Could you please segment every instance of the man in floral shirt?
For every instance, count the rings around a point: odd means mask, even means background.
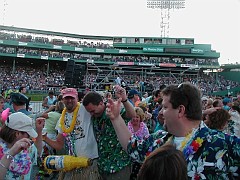
[[[86,94],[82,102],[86,109],[92,116],[93,124],[97,142],[98,144],[98,150],[99,154],[98,165],[99,171],[103,179],[106,180],[114,179],[125,180],[130,178],[131,168],[131,164],[130,159],[127,153],[123,149],[117,139],[117,135],[116,134],[109,118],[106,114],[106,107],[100,94],[95,92],[90,92]],[[126,92],[124,89],[119,86],[115,86],[115,94],[119,97],[121,97],[124,106],[124,110],[122,107],[120,113],[124,120],[125,125],[130,118],[135,116],[134,108],[127,99]]]
[[[183,83],[178,86],[172,85],[167,86],[162,92],[163,96],[163,109],[159,112],[163,114],[165,127],[167,131],[157,131],[157,132],[145,137],[141,140],[131,134],[124,125],[120,115],[119,117],[119,111],[121,104],[120,100],[116,102],[109,100],[107,106],[107,114],[111,120],[120,142],[123,147],[134,161],[143,162],[146,156],[166,142],[170,142],[176,145],[176,148],[182,151],[188,164],[188,175],[189,179],[240,179],[240,139],[235,136],[230,136],[218,131],[209,129],[201,119],[202,115],[201,98],[200,93],[196,86],[189,83]]]

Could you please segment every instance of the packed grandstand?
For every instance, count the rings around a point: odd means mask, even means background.
[[[1,74],[0,87],[2,91],[16,90],[23,84],[26,86],[29,93],[40,92],[38,91],[46,92],[51,88],[55,89],[67,84],[80,89],[88,88],[99,91],[110,90],[115,83],[117,78],[121,79],[122,85],[132,88],[137,89],[142,93],[146,91],[151,92],[157,89],[163,84],[180,83],[184,81],[189,81],[199,87],[205,95],[210,95],[222,91],[236,94],[239,90],[239,83],[236,79],[230,78],[223,73],[223,67],[219,65],[218,59],[221,54],[211,49],[211,45],[207,44],[196,44],[192,38],[185,38],[125,37],[84,36],[80,35],[37,30],[4,26],[0,27],[0,48]],[[78,74],[74,73],[74,69],[77,64],[82,64],[84,68]],[[70,67],[69,73],[68,61],[74,61],[74,66]],[[231,74],[240,73],[236,71],[232,72],[228,70]],[[77,78],[80,83],[71,80]],[[67,78],[71,82],[66,82]],[[233,74],[229,76],[236,77]]]

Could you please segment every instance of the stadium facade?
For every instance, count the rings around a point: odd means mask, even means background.
[[[196,44],[194,38],[175,38],[153,37],[129,37],[107,36],[93,36],[38,30],[6,26],[0,26],[0,62],[11,65],[13,70],[19,65],[23,64],[27,64],[38,67],[43,66],[47,74],[52,69],[58,68],[66,71],[65,74],[65,83],[78,88],[83,88],[88,87],[92,88],[105,89],[111,85],[118,76],[124,81],[125,76],[139,75],[142,81],[148,81],[149,77],[154,76],[163,75],[174,78],[179,83],[183,81],[185,75],[189,75],[197,77],[201,75],[206,70],[213,71],[220,68],[218,60],[220,53],[212,49],[210,44]],[[89,77],[93,74],[97,75],[94,82],[90,82]]]

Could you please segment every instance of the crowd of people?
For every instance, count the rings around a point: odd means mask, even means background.
[[[17,54],[22,55],[26,55],[33,56],[41,58],[41,57],[50,58],[70,59],[81,60],[85,60],[98,61],[112,62],[116,63],[120,62],[128,63],[126,62],[135,63],[146,64],[154,66],[155,65],[159,66],[159,63],[181,64],[196,65],[218,66],[219,66],[218,60],[216,59],[203,59],[185,58],[181,58],[159,57],[151,57],[133,56],[129,56],[107,55],[95,55],[83,53],[67,52],[49,50],[45,50],[26,48],[17,48],[10,46],[3,46],[1,47],[0,48],[0,53]]]
[[[37,91],[47,92],[50,87],[60,87],[64,85],[65,77],[65,70],[55,67],[55,69],[50,69],[48,73],[45,66],[36,67],[28,66],[18,66],[14,69],[7,65],[1,65],[0,70],[0,74],[2,78],[0,80],[0,87],[3,95],[4,92],[6,98],[6,95],[13,91],[17,91],[22,84],[25,84],[28,92],[29,93]],[[132,88],[137,89],[142,92],[151,92],[157,89],[162,84],[175,84],[184,81],[188,81],[196,85],[201,89],[202,93],[208,95],[220,91],[227,90],[228,87],[234,88],[239,86],[239,82],[227,80],[222,76],[209,73],[211,74],[202,74],[201,76],[191,75],[187,75],[181,76],[181,74],[175,74],[173,77],[168,74],[163,74],[158,76],[154,75],[144,77],[140,74],[122,74],[121,77],[121,83],[124,83],[124,86],[128,86]],[[84,84],[91,89],[94,89],[98,85],[97,89],[106,90],[106,85],[107,83],[111,84],[110,79],[107,74],[101,74],[88,72],[87,75],[84,75],[83,84]],[[106,78],[103,80],[98,78],[102,76]],[[117,80],[118,75],[114,77],[110,77]],[[99,81],[103,82],[102,85]]]
[[[33,115],[26,106],[30,99],[24,93],[23,87],[19,88],[22,93],[11,93],[9,97],[10,103],[6,101],[4,97],[0,96],[0,110],[2,114],[11,106],[14,111],[9,111],[8,119],[1,116],[0,145],[0,174],[7,179],[12,178],[19,179],[23,177],[27,179],[45,178],[66,179],[100,179],[107,180],[120,179],[124,180],[131,179],[145,180],[150,178],[155,179],[240,179],[240,93],[235,100],[232,96],[218,97],[203,96],[200,89],[189,81],[179,84],[162,85],[151,94],[142,96],[138,90],[132,89],[128,91],[119,85],[114,85],[114,93],[100,93],[90,90],[84,94],[79,93],[75,88],[62,87],[57,98],[51,90],[43,101],[44,111]],[[91,159],[90,163],[81,168],[73,169],[68,168],[74,162],[66,161],[60,170],[54,173],[50,173],[46,169],[55,170],[60,167],[56,165],[66,154],[72,157],[85,157]],[[55,161],[43,161],[49,155],[53,157]]]
[[[0,53],[21,54],[33,56],[40,56],[38,57],[45,56],[55,58],[69,58],[81,60],[85,60],[90,59],[96,61],[124,62],[131,62],[151,64],[167,63],[176,64],[204,65],[213,66],[219,66],[218,59],[198,58],[197,59],[193,58],[166,57],[159,57],[151,56],[153,57],[135,56],[129,56],[99,55],[83,54],[72,52],[73,53],[68,52],[44,50],[28,48],[17,48],[10,46],[2,46],[0,49]],[[27,34],[20,33],[14,32],[16,33],[8,32],[10,33],[4,32],[0,32],[0,40],[15,40],[21,43],[33,42],[45,44],[51,44],[57,46],[69,46],[77,48],[86,48],[109,49],[114,49],[113,40],[96,40],[80,38],[61,37],[57,38],[51,35],[47,35],[43,37],[39,35],[27,33]],[[155,44],[162,44],[159,42],[152,42]],[[134,42],[139,44],[139,40]],[[122,40],[120,37],[120,43]],[[114,42],[117,42],[116,38]],[[145,43],[149,43],[146,40]],[[120,49],[114,48],[120,50]]]
[[[16,67],[15,71],[13,73],[13,69],[8,66],[6,66],[2,65],[0,68],[1,72],[0,73],[1,77],[0,83],[1,89],[2,91],[6,91],[5,95],[9,94],[8,92],[16,91],[20,88],[23,83],[24,83],[29,94],[33,90],[41,90],[43,91],[48,89],[48,85],[53,86],[62,86],[64,83],[64,73],[66,73],[62,70],[57,69],[55,70],[51,70],[49,74],[47,75],[46,69],[42,68],[36,68],[29,66],[30,67],[25,67],[19,66],[21,67]]]

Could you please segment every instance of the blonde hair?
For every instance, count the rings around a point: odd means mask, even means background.
[[[145,114],[143,110],[139,107],[135,107],[134,110],[135,108],[136,115],[140,116],[141,123],[143,120],[144,122],[145,117]]]

